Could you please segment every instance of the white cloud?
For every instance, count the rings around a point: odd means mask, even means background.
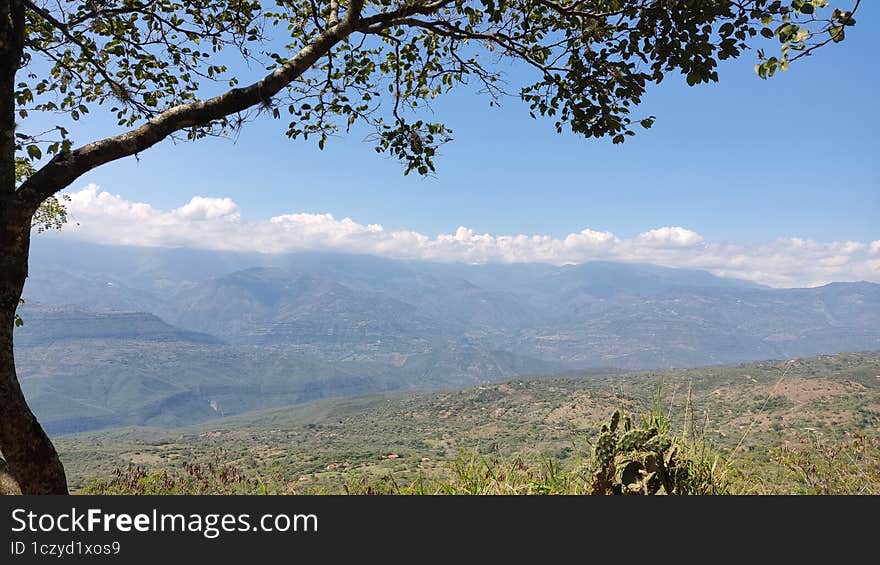
[[[233,221],[239,220],[238,206],[229,198],[209,198],[197,196],[191,199],[189,203],[180,208],[174,210],[174,214],[184,220],[214,220],[224,218]]]
[[[638,236],[638,240],[646,245],[660,247],[692,247],[703,243],[703,238],[695,232],[681,227],[662,227],[642,233]]]
[[[242,221],[237,203],[228,198],[196,197],[180,208],[164,212],[144,203],[131,202],[91,185],[70,195],[69,212],[72,222],[61,231],[60,236],[107,244],[195,248],[272,253],[318,250],[373,254],[397,258],[477,263],[496,262],[540,262],[562,264],[601,260],[650,263],[673,267],[703,269],[721,276],[740,278],[774,286],[813,286],[841,280],[865,280],[880,282],[880,240],[867,243],[845,241],[825,243],[799,238],[789,238],[753,245],[707,242],[698,233],[681,227],[669,226],[652,229],[627,240],[612,233],[587,229],[559,238],[542,235],[504,235],[480,234],[462,226],[452,234],[441,234],[433,238],[414,231],[388,231],[378,224],[361,224],[349,218],[338,219],[330,214],[293,213],[253,222]]]

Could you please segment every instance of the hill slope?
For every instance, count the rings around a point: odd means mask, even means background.
[[[544,379],[526,379],[450,392],[414,395],[398,394],[324,400],[292,407],[255,412],[177,430],[125,429],[62,437],[56,440],[75,486],[93,476],[108,477],[114,468],[134,463],[156,469],[209,460],[218,452],[222,460],[267,477],[276,475],[294,489],[309,484],[339,485],[346,477],[379,476],[392,472],[402,479],[430,471],[462,450],[534,457],[551,455],[570,462],[589,452],[588,440],[615,407],[625,406],[635,412],[647,408],[659,387],[677,432],[683,429],[685,415],[689,415],[688,429],[703,436],[728,455],[739,445],[738,457],[748,458],[760,465],[774,446],[815,433],[828,440],[853,432],[880,434],[880,351],[697,369]]]

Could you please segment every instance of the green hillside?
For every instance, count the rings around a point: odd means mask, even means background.
[[[401,483],[421,475],[442,473],[461,452],[538,461],[548,456],[566,466],[577,466],[590,451],[589,441],[614,409],[622,407],[635,414],[648,409],[659,389],[675,433],[703,439],[726,460],[732,459],[742,472],[740,488],[785,488],[778,476],[769,484],[771,452],[787,443],[804,440],[844,441],[854,433],[880,435],[880,351],[696,369],[602,375],[574,375],[562,378],[524,379],[450,392],[422,394],[387,394],[328,400],[240,415],[180,429],[129,428],[57,438],[74,489],[93,477],[108,478],[116,468],[125,468],[131,463],[154,470],[181,468],[184,464],[218,459],[252,476],[270,479],[284,491],[339,490],[347,481],[390,476]]]

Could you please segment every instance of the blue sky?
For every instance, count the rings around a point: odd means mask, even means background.
[[[588,140],[569,133],[557,134],[549,120],[533,120],[519,99],[507,99],[501,108],[490,108],[486,99],[465,88],[434,103],[434,116],[452,128],[455,140],[441,149],[436,178],[404,177],[399,162],[377,154],[360,134],[332,139],[322,152],[311,142],[291,141],[284,136],[285,120],[260,119],[244,128],[236,142],[214,138],[193,143],[164,142],[140,155],[101,167],[75,182],[72,191],[94,184],[128,202],[147,203],[161,211],[177,210],[195,196],[232,199],[237,222],[259,222],[284,214],[332,214],[335,219],[351,218],[360,225],[379,224],[388,232],[404,230],[433,238],[465,226],[477,234],[545,236],[562,239],[585,229],[610,233],[626,242],[661,226],[683,227],[695,236],[670,232],[678,243],[728,245],[723,269],[712,261],[668,260],[671,266],[693,266],[773,284],[814,284],[842,278],[880,280],[880,174],[877,137],[880,125],[876,103],[880,82],[875,40],[880,7],[874,2],[862,3],[857,24],[843,44],[829,46],[765,82],[754,73],[755,51],[721,65],[721,83],[690,88],[676,75],[650,90],[639,115],[657,115],[655,127],[616,147],[608,140]],[[797,238],[819,242],[862,242],[860,267],[846,271],[834,270],[842,260],[839,246],[828,247],[822,255],[800,256],[799,261],[826,261],[835,268],[808,276],[791,273],[777,280],[768,275],[768,263],[791,250],[764,249],[765,265],[742,264],[743,249],[766,245],[781,238]],[[108,120],[95,113],[72,130],[78,144],[108,134]],[[607,258],[644,259],[654,255],[621,253]],[[525,82],[517,70],[508,77],[512,87]],[[779,44],[765,40],[756,45],[771,51]],[[607,256],[581,253],[572,260]],[[145,243],[189,244],[185,242],[150,240]],[[102,240],[108,232],[96,232],[87,237]],[[139,243],[134,234],[124,242]],[[545,257],[534,253],[522,260]]]
[[[92,182],[128,198],[167,208],[179,206],[195,195],[230,197],[238,203],[245,218],[260,218],[288,212],[327,212],[392,229],[413,229],[429,234],[453,231],[459,224],[490,233],[539,233],[558,236],[588,227],[627,236],[658,226],[682,225],[714,240],[749,241],[794,236],[824,240],[871,240],[880,237],[880,175],[877,134],[880,129],[876,100],[879,84],[875,42],[878,5],[864,2],[858,25],[843,44],[825,49],[772,80],[762,81],[754,74],[755,52],[722,67],[720,84],[688,88],[679,77],[671,77],[648,95],[643,112],[659,116],[654,128],[618,147],[605,140],[586,140],[570,133],[556,134],[549,121],[530,119],[522,103],[512,98],[500,109],[489,108],[486,100],[464,90],[435,104],[436,116],[453,128],[455,141],[443,148],[436,178],[403,177],[399,163],[378,155],[360,137],[336,138],[321,152],[312,143],[288,140],[283,134],[284,122],[265,119],[249,125],[236,142],[218,140],[173,144],[167,142],[142,154],[139,162],[130,158],[92,172],[75,185]]]

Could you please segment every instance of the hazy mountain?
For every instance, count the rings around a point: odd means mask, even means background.
[[[506,352],[446,344],[407,352],[384,352],[369,342],[338,350],[331,360],[328,348],[270,347],[225,344],[209,335],[177,329],[150,314],[123,312],[88,312],[80,309],[27,307],[21,311],[26,324],[16,331],[16,357],[20,381],[30,404],[49,433],[58,434],[125,425],[177,426],[256,409],[289,405],[320,398],[386,391],[454,388],[503,380],[517,375],[556,373],[563,366]]]
[[[220,278],[210,280],[180,292],[171,303],[166,315],[172,320],[187,327],[198,328],[235,341],[250,343],[309,344],[333,347],[344,345],[356,346],[392,339],[419,347],[432,333],[432,320],[420,314],[415,306],[397,299],[388,294],[353,289],[328,278],[277,269],[256,268],[236,272]]]
[[[328,253],[269,255],[176,249],[106,247],[38,238],[32,256],[31,276],[25,291],[25,299],[44,305],[72,304],[88,309],[136,310],[153,313],[179,328],[214,335],[230,343],[309,347],[317,356],[334,359],[360,347],[383,353],[414,353],[432,347],[463,344],[480,349],[505,350],[575,367],[616,365],[627,368],[686,366],[870,349],[880,347],[880,285],[868,283],[838,283],[810,289],[773,289],[742,281],[717,277],[705,272],[599,261],[576,266],[437,264]]]
[[[699,271],[603,262],[573,266],[436,264],[327,253],[268,255],[177,249],[120,248],[36,238],[25,296],[25,326],[15,334],[24,387],[53,431],[67,431],[123,423],[177,424],[257,408],[373,391],[457,387],[524,375],[590,367],[647,368],[682,367],[880,349],[880,284],[838,283],[807,289],[772,289]]]
[[[184,341],[194,343],[216,344],[221,342],[215,337],[207,334],[182,330],[166,323],[154,315],[141,312],[107,311],[90,311],[75,307],[45,307],[26,305],[18,311],[28,323],[15,331],[15,345],[23,347],[44,346],[71,341],[78,341],[92,339],[107,339],[149,341],[162,343]]]

